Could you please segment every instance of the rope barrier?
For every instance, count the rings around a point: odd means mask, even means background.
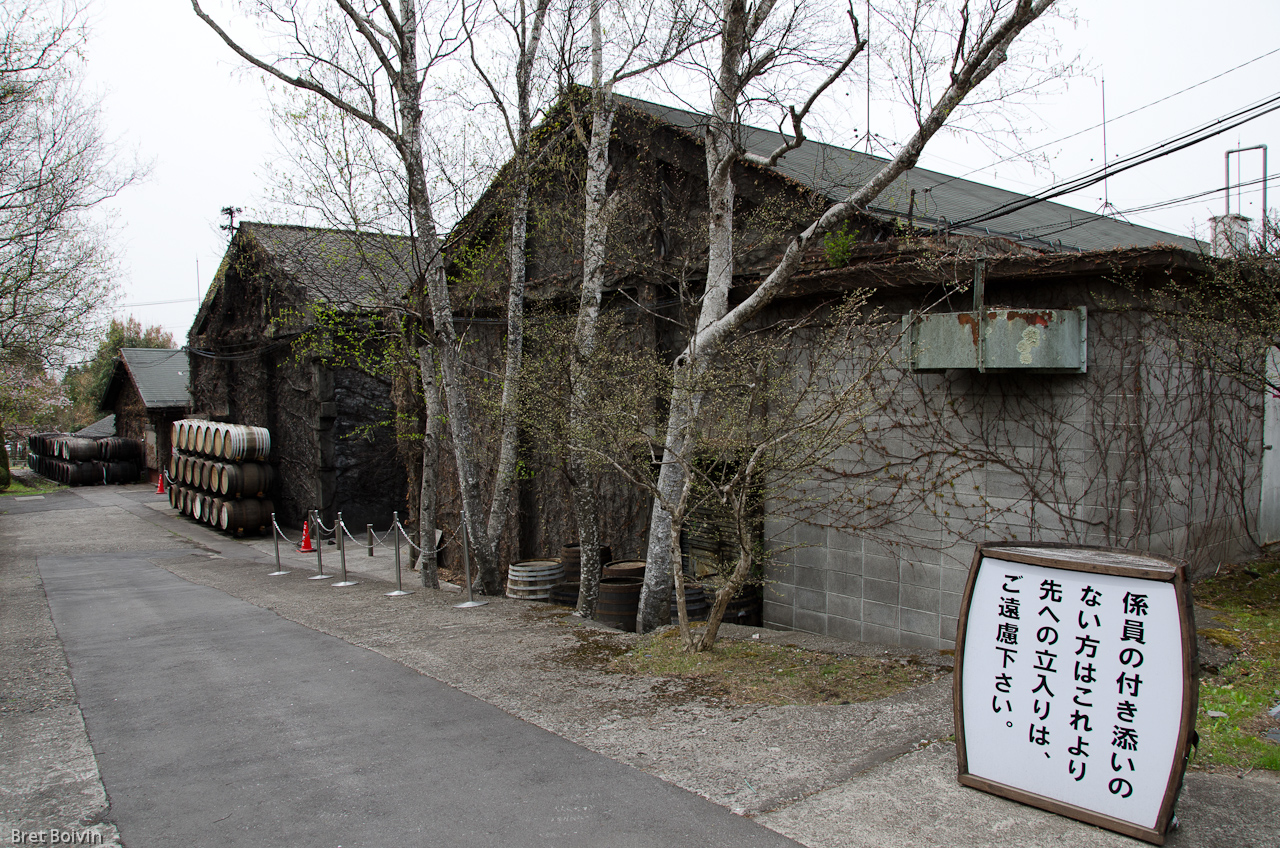
[[[340,581],[330,585],[339,586],[357,585],[355,581],[349,581],[347,577],[344,536],[356,544],[362,544],[350,531],[339,512],[333,526],[326,526],[321,519],[318,510],[310,510],[307,519],[316,529],[316,556],[318,573],[308,579],[317,580],[327,579],[336,575],[325,574],[321,552],[323,544],[322,534],[332,534],[339,550],[341,571]],[[411,554],[415,558],[425,552],[424,548],[414,543],[413,539],[401,523],[396,511],[391,526],[380,536],[374,531],[372,525],[366,525],[369,553],[372,557],[372,546],[386,547],[388,539],[394,536],[396,590],[385,594],[391,597],[412,594],[411,590],[403,590],[399,541],[402,536]],[[281,565],[280,548],[280,539],[297,549],[302,542],[293,542],[279,525],[276,512],[271,512],[271,521],[276,570],[267,576],[282,576],[291,573]],[[483,605],[488,602],[474,600],[471,596],[469,561],[466,561],[469,602],[457,605],[463,607]],[[159,471],[166,483],[173,485],[177,481],[165,468]],[[432,553],[438,555],[445,550],[446,545],[443,533],[437,532],[442,540]],[[464,544],[464,560],[468,560],[465,548],[465,526],[459,525],[459,532]]]
[[[276,520],[276,515],[273,511],[272,516],[272,524],[276,534],[278,534],[279,538],[283,538],[285,542],[297,548],[301,543],[300,541],[296,543],[289,539],[282,529],[280,529]]]

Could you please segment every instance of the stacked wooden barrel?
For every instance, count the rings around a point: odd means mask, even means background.
[[[131,483],[140,479],[142,446],[139,440],[114,437],[95,439],[60,433],[37,433],[28,437],[28,466],[39,474],[55,481],[72,485],[100,485],[106,483]]]
[[[171,435],[174,448],[169,465],[170,503],[184,515],[236,535],[265,533],[270,529],[274,505],[270,497],[275,478],[274,468],[268,463],[271,451],[271,437],[266,428],[194,419],[185,419],[174,422]]]

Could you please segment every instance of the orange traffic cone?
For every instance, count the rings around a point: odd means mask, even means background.
[[[311,553],[316,551],[311,542],[310,527],[310,520],[308,519],[304,524],[304,531],[301,543],[296,550],[301,553]]]
[[[167,494],[165,487],[165,474],[163,470],[161,470],[158,476],[158,485],[155,494],[162,495]]]

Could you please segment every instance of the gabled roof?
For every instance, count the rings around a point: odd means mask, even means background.
[[[972,226],[949,227],[956,234],[999,236],[1041,250],[1091,251],[1164,245],[1202,253],[1203,244],[1195,240],[1044,200]],[[1029,198],[1016,193],[921,168],[912,168],[899,177],[867,209],[879,217],[907,219],[909,211],[916,227],[949,229],[947,222],[956,222]],[[889,161],[883,158],[806,139],[805,144],[785,155],[773,170],[836,202],[863,184]],[[708,116],[619,95],[618,102],[687,131],[701,140]],[[742,126],[740,141],[747,151],[767,156],[778,146],[782,137],[779,132]],[[915,189],[914,208],[910,197]]]
[[[114,437],[116,435],[115,418],[115,414],[112,413],[72,434],[80,437],[97,439]]]
[[[250,239],[301,289],[306,302],[321,302],[339,306],[375,308],[398,299],[418,276],[418,269],[425,268],[426,258],[417,261],[410,237],[377,233],[248,222],[241,222],[237,236]]]
[[[105,409],[113,403],[125,379],[132,379],[147,409],[185,407],[190,405],[191,400],[188,388],[189,372],[187,352],[183,350],[144,348],[122,348],[111,379],[104,394],[102,405]]]

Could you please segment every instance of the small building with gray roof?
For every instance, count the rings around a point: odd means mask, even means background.
[[[139,440],[143,443],[143,465],[153,482],[167,465],[171,451],[170,432],[173,421],[185,417],[190,407],[189,379],[190,371],[186,350],[147,348],[122,348],[100,404],[102,409],[114,413],[115,436]]]

